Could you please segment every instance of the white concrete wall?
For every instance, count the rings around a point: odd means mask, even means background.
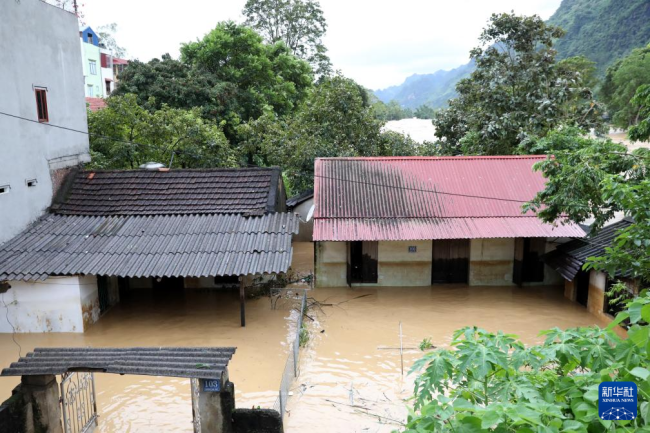
[[[73,277],[52,277],[40,282],[28,282],[14,281],[10,282],[11,288],[5,293],[0,295],[0,333],[8,333],[13,332],[10,322],[18,333],[39,332],[82,332],[99,318],[99,307],[97,297],[97,284],[94,276],[82,277]],[[9,323],[6,319],[8,313]]]
[[[47,100],[50,124],[87,132],[87,124],[77,18],[72,14],[37,0],[19,1],[0,1],[0,51],[3,57],[3,65],[0,69],[0,111],[32,120],[38,121],[34,86],[47,88]],[[0,115],[0,186],[10,185],[9,193],[0,195],[0,243],[12,238],[41,215],[51,203],[53,188],[50,172],[90,160],[87,135],[63,130],[40,124]],[[26,180],[36,179],[36,185],[28,188]]]
[[[296,242],[313,242],[313,217],[310,221],[306,221],[309,211],[313,205],[313,198],[300,204],[294,208],[293,212],[298,214],[300,216],[299,233],[298,235],[295,235],[293,240]]]

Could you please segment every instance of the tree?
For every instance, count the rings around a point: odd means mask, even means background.
[[[605,330],[596,327],[561,330],[557,328],[540,333],[546,338],[543,344],[527,347],[512,335],[499,332],[494,334],[475,327],[462,328],[454,333],[450,349],[438,349],[429,353],[415,363],[411,372],[421,372],[415,381],[414,408],[403,431],[409,433],[432,432],[541,432],[548,433],[571,432],[650,432],[650,346],[648,342],[650,327],[650,294],[645,292],[629,304]],[[630,421],[607,421],[599,419],[598,402],[599,384],[604,381],[634,381],[638,387],[638,417]],[[626,318],[630,323],[627,339],[622,339],[612,329]]]
[[[631,101],[640,85],[650,84],[650,45],[645,47],[633,50],[631,54],[623,59],[619,60],[608,69],[603,84],[601,91],[601,96],[604,102],[606,103],[614,124],[622,128],[625,128],[638,122],[638,108]]]
[[[213,122],[203,119],[198,108],[187,110],[178,109],[163,105],[160,110],[150,112],[138,104],[136,96],[132,94],[121,96],[113,96],[107,99],[107,107],[96,112],[88,112],[90,143],[92,158],[92,166],[96,168],[125,169],[134,169],[147,162],[158,162],[168,165],[173,158],[173,166],[185,168],[221,167],[237,167],[241,159],[238,153],[231,148],[221,129]],[[155,105],[155,101],[150,101],[150,105]]]
[[[584,137],[579,130],[568,128],[550,133],[546,138],[538,141],[535,150],[549,155],[545,160],[536,164],[533,169],[541,171],[547,180],[545,188],[523,208],[535,211],[544,222],[559,224],[567,222],[582,223],[590,219],[594,220],[591,229],[594,233],[599,230],[619,212],[633,218],[633,224],[617,234],[610,247],[606,248],[603,257],[587,259],[587,268],[594,268],[614,276],[621,272],[628,273],[644,282],[650,282],[650,205],[650,149],[638,149],[630,153],[625,146],[607,140]]]
[[[292,116],[280,117],[269,111],[257,120],[240,126],[239,131],[246,152],[257,155],[256,162],[261,165],[279,165],[284,168],[288,189],[297,192],[313,186],[314,160],[319,157],[401,155],[416,155],[416,143],[400,134],[381,134],[383,123],[375,118],[372,107],[368,106],[365,89],[351,80],[339,75],[322,79],[310,92],[308,97]]]
[[[436,112],[433,120],[437,136],[443,143],[447,153],[483,154],[487,155],[512,154],[521,151],[519,145],[537,137],[542,137],[560,125],[576,126],[586,131],[592,128],[600,129],[602,125],[602,111],[588,87],[588,77],[564,64],[558,65],[555,61],[554,40],[562,36],[563,32],[560,28],[547,25],[538,16],[526,17],[503,13],[492,15],[490,22],[479,38],[481,45],[471,51],[470,56],[477,66],[468,79],[462,79],[456,86],[458,97],[449,101],[449,108]]]
[[[330,59],[327,55],[327,50],[322,41],[327,29],[327,25],[322,11],[318,2],[311,0],[248,0],[243,10],[243,14],[246,18],[245,24],[260,32],[266,41],[271,45],[282,41],[291,51],[295,55],[311,64],[314,72],[318,76],[329,75],[332,71]]]
[[[435,109],[427,105],[421,105],[415,110],[414,115],[416,118],[421,119],[433,119],[435,113]]]
[[[265,106],[270,106],[279,115],[290,113],[305,96],[313,81],[310,68],[308,64],[294,56],[282,42],[267,45],[263,43],[261,36],[251,29],[231,22],[222,22],[200,41],[183,44],[181,48],[181,60],[185,63],[207,72],[216,82],[230,87],[234,93],[233,97],[237,103],[236,113],[241,120],[246,121],[260,117]]]
[[[630,139],[634,141],[646,141],[650,140],[650,84],[643,85],[638,88],[634,97],[631,102],[635,107],[638,113],[637,115],[638,123],[630,128],[628,132]]]
[[[125,48],[119,46],[114,37],[114,35],[117,31],[117,23],[112,23],[97,27],[97,33],[100,39],[100,40],[111,53],[114,56],[120,58],[126,57],[127,53]]]

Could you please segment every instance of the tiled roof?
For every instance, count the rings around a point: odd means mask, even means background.
[[[90,97],[86,97],[85,99],[89,109],[94,112],[98,111],[106,107],[107,105],[105,100],[101,98]]]
[[[313,198],[314,194],[314,193],[313,189],[308,189],[299,194],[288,199],[287,198],[286,204],[288,208],[292,208],[300,204],[309,199]]]
[[[581,239],[568,242],[559,246],[553,251],[543,256],[545,263],[554,269],[566,279],[572,281],[578,273],[589,257],[599,257],[603,255],[606,247],[610,246],[621,230],[631,225],[633,221],[625,219],[604,227],[592,236]],[[629,277],[630,273],[620,273],[615,276],[622,277]]]
[[[553,226],[541,222],[532,212],[522,214],[522,206],[544,188],[545,181],[541,174],[533,171],[532,166],[546,156],[508,156],[478,157],[383,157],[361,158],[317,158],[315,165],[315,188],[314,241],[373,240],[410,240],[421,239],[573,236],[580,237],[585,235],[580,227],[572,224]]]
[[[139,170],[115,171],[80,171],[51,207],[52,212],[65,215],[106,216],[111,215],[141,215],[220,214],[233,213],[245,215],[262,215],[268,212],[274,212],[280,176],[279,168],[242,168],[238,169],[174,169],[166,171]]]
[[[117,348],[93,348],[89,347],[75,348],[37,348],[3,370],[0,376],[56,375],[77,371],[101,372],[117,374],[128,374],[209,379],[220,379],[237,348],[231,347],[139,347]]]
[[[230,275],[247,275],[286,272],[290,266],[292,253],[291,244],[292,235],[298,232],[298,216],[286,213],[275,213],[257,217],[246,217],[239,215],[111,216],[91,217],[87,216],[49,215],[42,218],[18,236],[0,246],[0,280],[43,280],[50,276],[73,275],[101,275],[125,277],[194,277]]]

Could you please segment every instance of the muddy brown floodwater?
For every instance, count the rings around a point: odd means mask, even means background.
[[[308,295],[327,305],[309,312],[310,341],[301,354],[300,376],[293,387],[284,424],[287,432],[387,432],[397,428],[406,416],[406,400],[412,393],[413,377],[406,374],[415,360],[423,354],[416,348],[421,340],[428,337],[436,347],[447,347],[454,330],[467,325],[476,325],[492,331],[501,330],[519,335],[525,343],[539,343],[538,331],[556,326],[563,328],[599,324],[582,306],[564,299],[560,288],[473,287],[441,285],[421,288],[314,289]],[[230,367],[230,376],[235,385],[237,407],[271,407],[276,398],[295,318],[289,309],[272,310],[268,299],[248,300],[246,308],[247,326],[240,328],[237,292],[198,292],[187,291],[179,297],[159,297],[148,291],[119,303],[85,334],[16,334],[23,354],[37,346],[238,346]],[[100,432],[192,432],[189,380],[185,379],[97,374],[97,395],[100,417]],[[303,273],[313,269],[313,248],[311,243],[294,244],[294,268]],[[18,358],[18,349],[9,334],[0,334],[0,366],[6,366]],[[5,399],[18,382],[17,378],[0,378],[0,401]],[[399,321],[403,326],[404,373],[402,377],[399,349]]]

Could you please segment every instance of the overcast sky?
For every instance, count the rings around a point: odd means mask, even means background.
[[[407,77],[415,73],[431,73],[441,69],[451,69],[467,62],[469,50],[477,44],[477,39],[491,13],[514,11],[519,14],[537,14],[546,20],[557,8],[562,0],[395,0],[390,2],[381,0],[320,0],[329,27],[325,42],[335,68],[367,87],[377,89],[399,84]],[[168,52],[173,56],[178,56],[180,44],[200,38],[212,29],[217,22],[225,20],[242,21],[241,13],[245,0],[81,0],[85,5],[85,22],[92,27],[114,22],[118,24],[117,42],[128,50],[129,57],[145,61]]]

